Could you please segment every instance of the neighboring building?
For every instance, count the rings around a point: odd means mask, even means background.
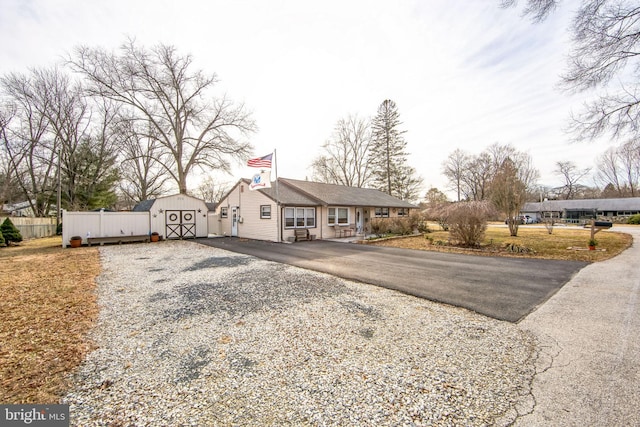
[[[539,202],[526,203],[521,212],[539,220],[546,218],[555,218],[570,223],[584,223],[595,218],[616,221],[626,220],[630,216],[640,213],[640,197],[633,198],[593,199],[559,200],[555,200]]]
[[[133,208],[132,212],[149,212],[149,230],[158,233],[168,239],[204,237],[208,237],[208,222],[207,218],[209,210],[208,206],[203,200],[184,194],[173,195],[154,199],[145,200],[139,203]]]
[[[0,213],[8,215],[14,217],[34,217],[35,215],[33,210],[29,201],[25,201],[19,203],[11,204],[7,204],[1,205]],[[56,206],[54,205],[49,208],[49,217],[56,217]]]
[[[403,217],[408,215],[416,206],[374,189],[360,188],[290,179],[278,178],[277,183],[272,183],[272,187],[253,191],[249,189],[250,180],[242,178],[219,202],[215,211],[219,221],[218,234],[270,241],[288,240],[294,237],[295,230],[306,229],[313,236],[320,239],[370,233],[371,219],[378,218]]]

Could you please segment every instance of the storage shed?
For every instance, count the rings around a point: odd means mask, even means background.
[[[203,200],[184,194],[173,195],[154,199],[145,200],[139,203],[133,208],[133,212],[149,212],[149,217],[150,231],[158,233],[168,239],[178,239],[202,237],[207,237],[208,233],[208,209],[207,205]]]

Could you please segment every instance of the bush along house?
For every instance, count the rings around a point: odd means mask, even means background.
[[[290,241],[312,239],[329,239],[354,236],[363,236],[371,232],[371,221],[376,218],[407,217],[416,206],[375,189],[371,189],[282,178],[278,178],[269,188],[250,189],[252,182],[247,179],[241,179],[221,200],[217,206],[218,234],[243,238],[272,241]]]

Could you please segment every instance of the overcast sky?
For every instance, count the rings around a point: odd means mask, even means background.
[[[577,2],[564,0],[561,8],[541,25],[522,18],[520,9],[500,9],[498,0],[333,1],[255,0],[238,1],[80,0],[0,0],[0,74],[27,71],[29,67],[49,66],[78,44],[116,48],[128,37],[135,37],[140,44],[150,46],[160,42],[176,46],[181,53],[193,55],[197,67],[220,78],[219,89],[251,110],[260,130],[251,139],[257,157],[277,149],[279,176],[300,179],[311,178],[309,165],[331,133],[337,120],[351,114],[372,118],[383,100],[391,99],[397,104],[408,144],[409,162],[423,178],[426,187],[446,188],[446,180],[441,173],[443,160],[457,147],[475,155],[493,143],[510,144],[530,154],[541,173],[541,184],[556,185],[561,182],[553,173],[556,161],[572,160],[580,167],[590,167],[606,147],[596,144],[572,144],[565,131],[571,109],[578,111],[581,101],[556,89],[570,45],[568,29]],[[229,181],[251,176],[253,169],[237,166]]]

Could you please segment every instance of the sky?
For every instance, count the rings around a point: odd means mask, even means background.
[[[332,133],[337,120],[352,115],[371,119],[385,98],[396,102],[407,142],[408,162],[424,180],[424,192],[432,186],[446,192],[448,182],[442,173],[442,164],[456,148],[476,155],[494,143],[509,144],[530,155],[541,176],[540,185],[559,186],[563,180],[554,173],[557,161],[572,161],[580,168],[594,167],[597,158],[608,146],[596,143],[572,143],[567,128],[571,111],[579,111],[585,96],[564,94],[558,87],[570,47],[569,26],[578,0],[565,0],[550,18],[537,25],[522,17],[522,7],[501,9],[499,0],[348,0],[301,1],[291,0],[178,0],[0,0],[0,76],[10,72],[26,72],[33,67],[49,67],[79,45],[117,49],[129,36],[148,48],[159,43],[175,46],[181,54],[192,54],[196,68],[218,76],[217,92],[245,105],[260,129],[249,138],[258,157],[276,150],[278,176],[297,179],[311,179],[310,165]],[[252,175],[256,170],[237,164],[231,176],[216,178],[231,183]]]

